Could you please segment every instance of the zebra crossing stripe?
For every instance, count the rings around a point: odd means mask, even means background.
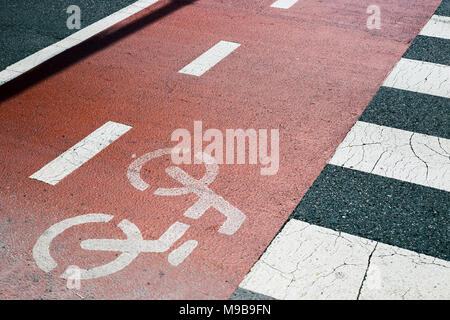
[[[450,17],[435,15],[434,14],[424,27],[419,34],[425,36],[442,38],[450,40]]]
[[[431,63],[423,61],[413,60],[402,58],[397,64],[383,83],[383,86],[422,93],[450,98],[450,71],[450,66]]]
[[[445,0],[388,76],[372,101],[337,149],[335,153],[297,207],[288,221],[244,279],[232,297],[255,297],[283,299],[450,299],[449,261],[450,253],[448,244],[450,189],[450,137],[448,112],[450,108],[450,65],[447,54],[450,7]]]
[[[285,226],[242,282],[240,288],[278,299],[450,299],[450,280],[448,276],[449,262],[396,247],[328,229],[292,219]]]
[[[329,162],[331,164],[399,180],[409,182],[450,192],[450,140],[378,125],[359,121],[353,127],[339,146]]]

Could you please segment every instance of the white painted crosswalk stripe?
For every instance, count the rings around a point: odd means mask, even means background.
[[[271,7],[276,8],[284,9],[288,9],[296,3],[299,1],[297,0],[276,0],[271,6]]]
[[[210,69],[226,57],[232,52],[240,46],[240,44],[232,42],[225,41],[221,41],[215,45],[197,58],[193,61],[180,70],[179,73],[187,74],[196,76],[200,76]]]
[[[338,148],[327,166],[303,199],[288,221],[247,275],[238,288],[243,291],[279,299],[450,299],[450,262],[408,250],[404,248],[420,251],[427,245],[432,246],[439,242],[441,235],[440,230],[432,235],[439,239],[427,239],[425,244],[415,246],[405,243],[405,233],[398,237],[392,237],[390,233],[401,233],[405,231],[394,216],[411,214],[414,210],[398,212],[403,206],[395,206],[400,201],[377,201],[363,193],[368,190],[374,190],[374,184],[367,189],[361,188],[361,199],[347,198],[346,191],[351,195],[355,186],[365,182],[356,178],[355,171],[344,170],[351,173],[348,178],[358,180],[349,187],[342,185],[342,190],[328,196],[324,194],[323,184],[328,183],[339,190],[340,184],[345,184],[338,166],[384,177],[391,179],[371,179],[370,184],[386,181],[388,191],[394,179],[413,184],[403,184],[407,190],[415,184],[436,189],[436,193],[450,192],[450,140],[358,120]],[[408,91],[410,96],[420,93],[434,101],[441,98],[433,98],[432,95],[450,99],[450,66],[402,58],[387,77],[382,86]],[[423,36],[449,39],[449,18],[435,15],[420,32]],[[365,230],[358,234],[371,239],[336,231],[327,228],[352,232],[364,229],[364,222],[374,218],[374,224],[383,231]],[[440,203],[432,208],[434,214],[445,214]],[[447,256],[441,250],[428,250],[433,255]],[[426,228],[437,228],[421,218],[416,223],[425,222]],[[412,193],[411,197],[423,197],[430,194],[424,192],[417,194]],[[324,225],[317,226],[296,219],[302,219]],[[419,209],[416,214],[431,213],[426,209]],[[396,194],[392,190],[383,194],[389,197]],[[337,199],[343,199],[339,208],[335,207]],[[389,245],[372,239],[388,242],[397,246]],[[362,201],[368,202],[368,206],[361,206]],[[418,228],[407,225],[418,233]],[[382,225],[388,216],[389,223]],[[354,227],[348,228],[352,223],[357,223]],[[325,205],[321,204],[322,193]],[[442,200],[434,198],[430,202]],[[421,187],[412,190],[425,190]],[[445,223],[439,226],[446,229]],[[407,105],[409,101],[401,101]]]
[[[442,38],[450,40],[450,17],[445,16],[433,15],[432,17],[427,23],[424,27],[419,34],[425,36]]]
[[[384,82],[383,86],[432,95],[450,98],[450,66],[421,61],[402,58],[393,69]]]
[[[298,220],[292,219],[287,223],[240,285],[241,288],[279,299],[444,299],[450,299],[449,262],[385,244],[309,224]]]
[[[59,156],[29,177],[52,185],[55,185],[67,176],[92,158],[132,128],[132,127],[122,124],[110,121],[109,121],[68,150]]]
[[[329,163],[335,165],[399,180],[447,191],[450,191],[450,140],[378,125],[366,122],[358,121],[353,127],[339,146]]]

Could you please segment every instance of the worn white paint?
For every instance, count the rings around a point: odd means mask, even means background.
[[[180,222],[176,222],[169,227],[157,240],[144,240],[140,231],[137,226],[125,219],[118,224],[118,226],[126,236],[126,239],[89,239],[81,242],[81,247],[86,250],[121,252],[119,256],[109,263],[89,269],[77,269],[79,280],[93,279],[106,276],[112,274],[121,270],[127,266],[142,252],[155,253],[164,252],[170,249],[174,243],[180,239],[185,233],[189,229],[189,225]],[[44,232],[37,241],[33,249],[33,256],[39,268],[46,272],[52,271],[57,265],[50,253],[50,247],[52,242],[55,238],[66,230],[74,226],[88,223],[109,222],[114,216],[106,214],[98,214],[88,214],[66,219],[53,225]],[[188,241],[169,255],[169,261],[174,265],[178,265],[195,249],[197,242]],[[69,279],[73,273],[70,266],[61,276],[61,278]]]
[[[46,230],[38,239],[33,249],[33,256],[39,268],[46,272],[53,270],[57,265],[57,264],[51,256],[50,251],[50,246],[55,237],[62,233],[66,230],[76,225],[91,223],[108,222],[114,217],[111,215],[99,213],[97,214],[88,214],[67,219],[66,219],[55,224]]]
[[[184,216],[194,219],[198,219],[210,208],[214,208],[228,218],[224,222],[220,227],[218,232],[228,235],[232,235],[240,228],[246,217],[242,212],[213,191],[205,184],[197,180],[189,175],[181,169],[177,167],[170,167],[165,170],[170,176],[184,185],[191,192],[199,196],[199,200],[192,206],[185,211]]]
[[[241,44],[227,41],[221,41],[215,45],[197,58],[193,61],[180,70],[179,73],[187,74],[196,76],[200,76],[210,69],[222,60],[232,52],[240,46]]]
[[[424,27],[419,34],[420,35],[432,37],[436,37],[450,40],[450,17],[445,16],[433,15],[431,18]]]
[[[179,239],[183,236],[189,227],[187,224],[176,222],[169,227],[167,231],[163,233],[159,239],[155,240],[144,240],[138,228],[133,224],[126,220],[122,220],[122,222],[118,225],[126,235],[128,239],[89,239],[81,242],[81,248],[88,250],[111,251],[122,252],[116,259],[109,263],[101,266],[86,270],[81,270],[82,279],[88,279],[97,278],[109,275],[119,271],[127,266],[142,252],[154,253],[165,252]],[[63,278],[67,275],[63,274]],[[188,254],[192,252],[193,248]]]
[[[360,299],[416,299],[420,300],[429,299],[439,299],[448,300],[450,297],[450,263],[446,261],[385,244],[379,243],[373,255],[372,256],[366,279],[362,287]],[[379,285],[377,285],[378,279],[373,280],[372,277],[379,277]],[[372,270],[379,270],[373,273]],[[369,285],[372,283],[376,285]]]
[[[155,190],[154,194],[162,196],[175,196],[193,193],[199,197],[198,201],[185,211],[184,216],[194,219],[198,219],[210,208],[214,208],[227,217],[227,219],[220,228],[218,232],[228,235],[232,235],[239,229],[246,218],[245,214],[218,195],[207,186],[215,180],[218,173],[219,167],[214,158],[204,153],[202,158],[199,154],[195,154],[197,158],[202,160],[205,165],[206,171],[205,175],[199,180],[194,178],[178,167],[171,166],[166,169],[166,173],[174,179],[182,184],[184,187],[170,188],[159,188]],[[143,166],[151,160],[164,155],[168,155],[175,151],[169,148],[153,151],[145,154],[134,161],[130,164],[127,172],[127,176],[131,184],[137,189],[142,191],[146,190],[149,186],[140,176],[140,172]]]
[[[136,13],[145,9],[158,1],[159,0],[140,0],[100,20],[74,33],[68,37],[45,48],[9,66],[4,70],[0,72],[0,85],[5,83],[30,70],[48,60],[58,54],[84,41],[114,25],[126,19]]]
[[[52,185],[55,185],[68,175],[88,161],[132,128],[132,127],[122,124],[110,121],[109,121],[68,150],[46,165],[38,171],[29,177]]]
[[[375,247],[375,242],[350,235],[337,232],[305,223],[297,220],[290,220],[274,240],[240,285],[242,288],[279,299],[353,299],[357,297],[360,284],[363,280],[368,261],[368,257]]]
[[[121,252],[117,258],[106,264],[89,269],[80,269],[80,279],[84,280],[98,278],[120,271],[127,266],[138,256],[140,252],[138,244],[142,241],[142,236],[138,228],[130,222],[126,220],[122,220],[117,226],[123,231],[127,238],[127,240],[122,240],[134,245],[129,245],[124,250],[119,250],[123,248],[117,248],[117,250],[106,250],[109,251],[117,251]],[[67,269],[60,277],[67,279],[70,275]],[[95,250],[102,250],[98,246]],[[82,248],[87,249],[83,245]]]
[[[402,58],[396,65],[384,82],[383,86],[432,95],[450,98],[450,66],[421,61]]]
[[[1,72],[0,73],[0,86],[5,83],[9,81],[9,80],[14,78],[20,75],[22,73],[14,71],[5,69]]]
[[[450,191],[450,140],[378,125],[359,121],[353,127],[339,146],[329,163],[335,165],[399,180],[413,183],[447,191]]]
[[[273,3],[272,3],[270,7],[284,9],[288,9],[296,3],[299,1],[297,0],[278,0]]]
[[[164,232],[158,240],[144,240],[138,228],[126,220],[124,220],[118,225],[128,237],[126,240],[118,239],[89,239],[81,242],[81,248],[88,250],[115,251],[130,252],[135,250],[139,252],[164,252],[170,249],[173,244],[184,235],[185,232],[189,229],[189,225],[180,222],[176,222],[168,228],[166,232]]]
[[[188,240],[179,247],[171,252],[168,257],[168,260],[171,265],[176,266],[177,266],[183,262],[197,246],[198,242],[194,240]]]
[[[293,219],[288,222],[239,286],[242,288],[279,299],[405,299],[450,299],[450,263],[445,261],[355,236],[312,225]]]

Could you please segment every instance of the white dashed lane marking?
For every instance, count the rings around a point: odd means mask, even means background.
[[[180,70],[179,73],[187,74],[196,76],[200,76],[210,69],[222,60],[232,52],[240,46],[240,44],[226,41],[221,41],[215,45],[197,58],[193,61]]]
[[[450,140],[378,125],[366,122],[358,121],[352,128],[338,148],[329,163],[335,165],[373,174],[447,191],[450,191]]]
[[[30,176],[30,178],[38,180],[52,185],[56,185],[60,181],[68,175],[88,161],[132,128],[132,127],[122,124],[110,121],[105,124],[96,130],[71,148]]]
[[[297,0],[276,0],[271,6],[271,7],[276,8],[284,9],[288,9],[296,3],[299,1]]]
[[[450,66],[421,61],[402,58],[397,64],[383,83],[383,86],[415,92],[450,98]]]
[[[385,244],[309,224],[292,218],[274,240],[240,285],[241,288],[279,299],[435,299],[450,299],[449,262]]]
[[[450,17],[434,15],[432,17],[424,27],[419,34],[425,36],[442,38],[450,40]]]

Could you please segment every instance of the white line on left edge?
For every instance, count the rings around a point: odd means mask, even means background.
[[[68,175],[88,161],[132,128],[133,127],[110,121],[109,121],[82,140],[29,177],[52,185],[55,185]]]
[[[158,2],[158,0],[140,0],[96,22],[74,33],[66,38],[30,55],[23,59],[9,66],[4,70],[0,72],[0,86],[39,65],[53,57],[70,48],[75,46],[84,41],[114,25],[126,19],[136,13]]]

